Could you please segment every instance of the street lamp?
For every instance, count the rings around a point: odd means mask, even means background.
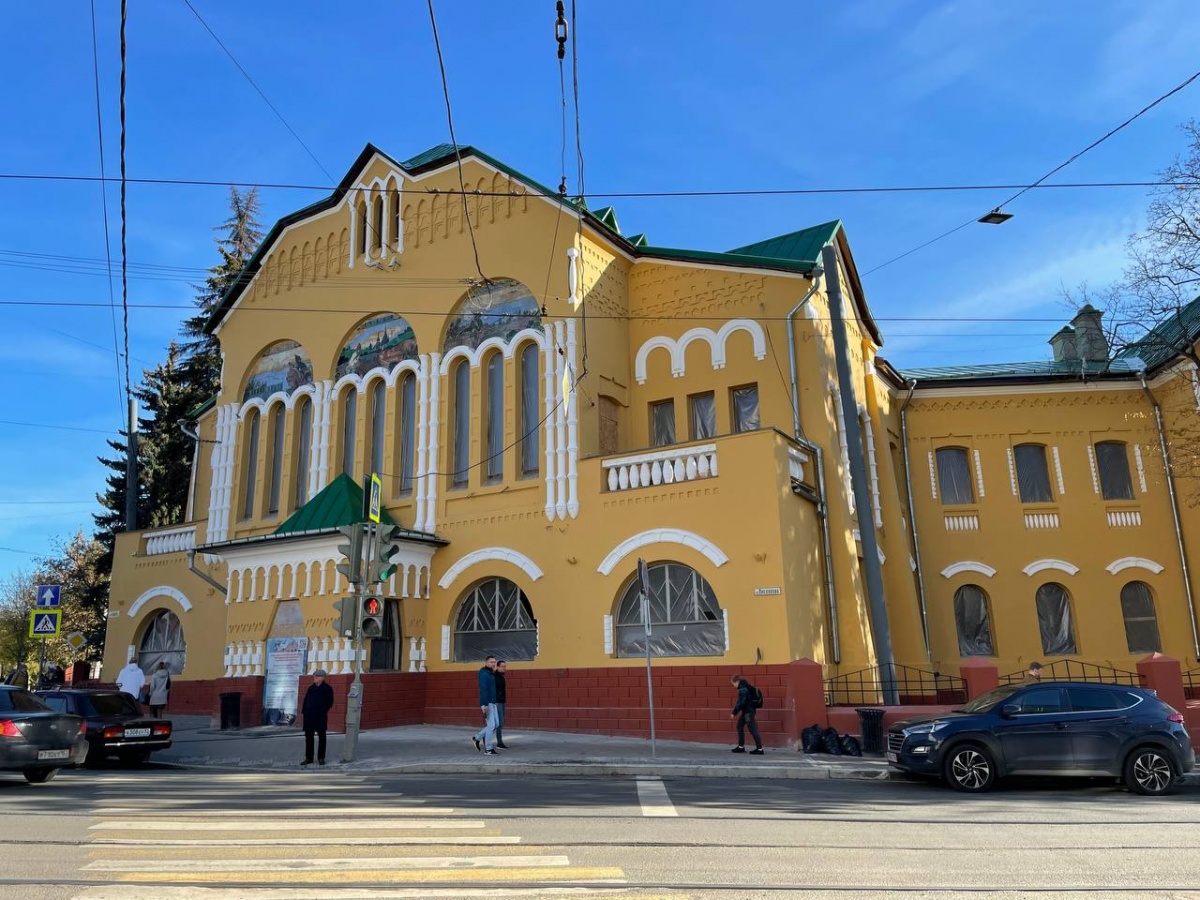
[[[1001,224],[1012,218],[1012,214],[1002,212],[998,206],[992,211],[986,214],[977,220],[979,223],[990,224]]]

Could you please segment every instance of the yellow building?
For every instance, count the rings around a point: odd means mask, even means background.
[[[1153,645],[1194,662],[1194,616],[1185,586],[1152,406],[1135,370],[1066,359],[1093,337],[1090,312],[1055,340],[1062,363],[898,373],[884,361],[843,227],[835,221],[723,253],[666,249],[621,234],[612,209],[590,213],[474,148],[460,148],[464,198],[454,148],[443,145],[401,164],[368,145],[331,197],[279,220],[211,320],[224,356],[221,393],[200,413],[189,518],[176,526],[118,536],[104,671],[117,672],[129,656],[175,669],[174,709],[214,710],[218,692],[241,691],[244,716],[287,717],[294,709],[298,668],[349,675],[352,655],[333,608],[349,587],[337,570],[341,527],[359,519],[363,476],[379,473],[387,517],[404,529],[396,573],[384,587],[385,635],[368,646],[364,724],[477,719],[473,672],[488,652],[509,658],[518,725],[640,732],[645,642],[635,563],[648,561],[660,735],[692,738],[727,726],[728,673],[745,670],[768,696],[765,728],[778,743],[795,730],[781,710],[791,661],[812,658],[833,678],[875,664],[860,528],[876,535],[895,659],[912,669],[954,675],[966,655],[994,656],[1002,672],[1051,656],[1127,668]],[[850,383],[837,378],[829,285],[835,275],[844,299]],[[857,509],[850,479],[850,441],[861,435],[870,509]],[[1167,360],[1149,371],[1152,392],[1191,391],[1191,376]],[[837,272],[821,270],[823,247],[837,250]],[[859,422],[844,422],[843,392]],[[1185,507],[1183,532],[1200,527]]]

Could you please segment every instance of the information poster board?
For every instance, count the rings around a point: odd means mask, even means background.
[[[269,638],[266,643],[266,671],[263,688],[263,724],[282,725],[293,725],[296,719],[298,707],[299,677],[306,671],[308,638],[286,637],[282,638]]]

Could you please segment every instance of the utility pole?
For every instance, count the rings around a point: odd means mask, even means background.
[[[863,554],[862,563],[866,584],[872,635],[876,658],[882,674],[882,683],[885,705],[898,705],[898,698],[887,608],[865,460],[853,377],[850,366],[847,331],[844,318],[838,252],[834,244],[826,244],[821,252],[828,292],[836,364],[855,504],[858,513],[860,537]]]
[[[137,399],[130,395],[127,441],[125,519],[125,530],[128,532],[137,530],[138,469],[137,465],[138,443],[138,428]]]

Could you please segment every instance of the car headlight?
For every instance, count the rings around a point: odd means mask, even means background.
[[[940,721],[933,721],[935,722],[924,723],[911,727],[905,730],[906,735],[930,735],[947,726],[948,723]]]

